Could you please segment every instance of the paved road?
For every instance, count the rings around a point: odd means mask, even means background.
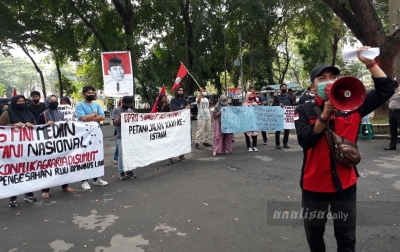
[[[7,208],[8,199],[0,199],[0,251],[94,251],[98,252],[141,251],[238,251],[243,252],[264,251],[308,251],[301,220],[273,220],[270,212],[279,206],[298,206],[300,197],[299,178],[302,159],[302,153],[294,135],[290,136],[290,150],[274,150],[272,133],[267,146],[260,145],[258,154],[246,152],[243,134],[237,134],[234,152],[228,155],[211,156],[211,148],[192,149],[187,162],[176,162],[170,167],[161,162],[136,170],[138,178],[119,182],[116,174],[117,168],[112,162],[114,143],[112,126],[104,126],[104,135],[106,168],[104,179],[110,182],[107,187],[94,187],[89,191],[80,191],[80,182],[70,185],[77,189],[75,193],[63,193],[60,188],[51,188],[51,198],[32,203],[23,202],[20,195],[18,208]],[[400,184],[400,151],[382,151],[388,144],[387,140],[359,141],[363,158],[358,170],[363,174],[358,183],[358,210],[357,251],[398,251],[400,244],[400,207],[399,196]],[[336,251],[331,223],[326,230],[326,240],[328,251]]]

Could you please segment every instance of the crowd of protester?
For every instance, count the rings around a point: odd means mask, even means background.
[[[396,150],[397,136],[397,129],[400,124],[400,120],[398,114],[400,110],[400,93],[398,89],[400,83],[395,82],[380,69],[377,62],[363,57],[360,53],[369,47],[362,47],[358,52],[358,58],[370,71],[375,84],[375,90],[367,94],[365,102],[357,109],[348,114],[337,111],[323,94],[324,86],[334,83],[340,73],[338,68],[324,64],[318,66],[312,70],[310,79],[311,83],[307,89],[307,93],[298,100],[291,89],[287,90],[287,84],[281,84],[279,92],[271,98],[267,92],[261,92],[261,98],[253,87],[246,94],[243,106],[288,106],[299,105],[295,112],[295,122],[297,138],[304,151],[304,159],[301,171],[302,205],[307,209],[327,212],[329,204],[332,211],[342,211],[350,213],[345,225],[339,225],[334,220],[334,230],[339,251],[355,251],[356,193],[356,186],[358,173],[356,167],[345,167],[341,164],[337,164],[330,152],[327,139],[324,132],[330,128],[340,135],[355,143],[361,117],[366,116],[389,99],[389,112],[392,138],[389,147],[384,150]],[[1,107],[0,126],[29,127],[42,124],[52,124],[65,120],[63,114],[58,109],[59,103],[72,105],[68,97],[59,98],[54,95],[47,96],[44,103],[40,103],[40,92],[32,91],[31,98],[33,103],[27,106],[25,97],[21,95],[12,96],[11,102]],[[200,150],[200,145],[212,148],[212,156],[232,153],[235,140],[233,133],[222,133],[221,126],[221,116],[224,112],[224,108],[229,106],[227,96],[221,95],[213,108],[211,108],[206,88],[200,88],[200,93],[196,101],[198,109],[197,122],[197,129],[194,141],[195,148]],[[132,97],[126,96],[120,100],[118,106],[112,112],[111,118],[115,127],[115,136],[116,146],[113,163],[118,165],[118,173],[120,181],[137,177],[132,171],[124,171],[123,156],[121,141],[121,114],[134,112],[131,108],[133,102]],[[81,90],[84,100],[76,104],[75,109],[77,120],[83,122],[94,122],[99,124],[106,119],[101,105],[95,102],[96,98],[96,89],[91,86],[86,86]],[[325,251],[324,236],[325,224],[327,220],[326,216],[321,219],[305,219],[304,224],[308,243],[311,251]],[[184,96],[184,88],[180,86],[176,89],[175,96],[169,103],[166,95],[160,95],[157,106],[157,112],[161,113],[191,108]],[[257,152],[257,141],[258,131],[244,132],[247,150],[251,152]],[[281,149],[280,140],[281,131],[275,131],[275,149]],[[37,200],[33,192],[25,193],[24,201],[33,202]],[[288,148],[289,130],[284,130],[283,143],[283,148]],[[212,144],[208,143],[212,119],[214,120],[214,136]],[[99,178],[93,178],[93,185],[104,186],[109,183]],[[17,196],[12,196],[9,201],[9,207],[17,207]],[[81,186],[83,190],[91,190],[89,180],[83,180]],[[65,184],[60,186],[64,192],[74,192],[74,189]],[[42,191],[42,198],[49,198],[50,189],[45,187]],[[263,144],[267,144],[267,134],[262,131]],[[179,155],[178,161],[186,161],[185,155]],[[170,157],[166,164],[171,165],[174,159]]]

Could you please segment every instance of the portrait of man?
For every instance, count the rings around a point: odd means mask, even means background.
[[[133,82],[132,73],[130,65],[130,56],[129,52],[124,53],[120,52],[121,53],[102,53],[103,68],[104,88],[104,92],[106,96],[113,97],[118,97],[129,96],[133,95]]]

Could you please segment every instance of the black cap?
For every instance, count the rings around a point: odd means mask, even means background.
[[[131,106],[133,102],[132,97],[128,96],[124,96],[122,99],[122,103],[123,103],[127,106]]]
[[[311,72],[311,83],[313,83],[316,77],[318,77],[324,70],[328,70],[332,71],[335,75],[339,75],[340,74],[340,70],[336,67],[335,66],[331,66],[325,63],[324,63],[314,68]]]

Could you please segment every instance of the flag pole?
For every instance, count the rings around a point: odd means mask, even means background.
[[[185,68],[187,72],[193,79],[200,89],[201,89],[201,88],[197,81],[191,74],[187,69],[182,62],[180,62]]]

